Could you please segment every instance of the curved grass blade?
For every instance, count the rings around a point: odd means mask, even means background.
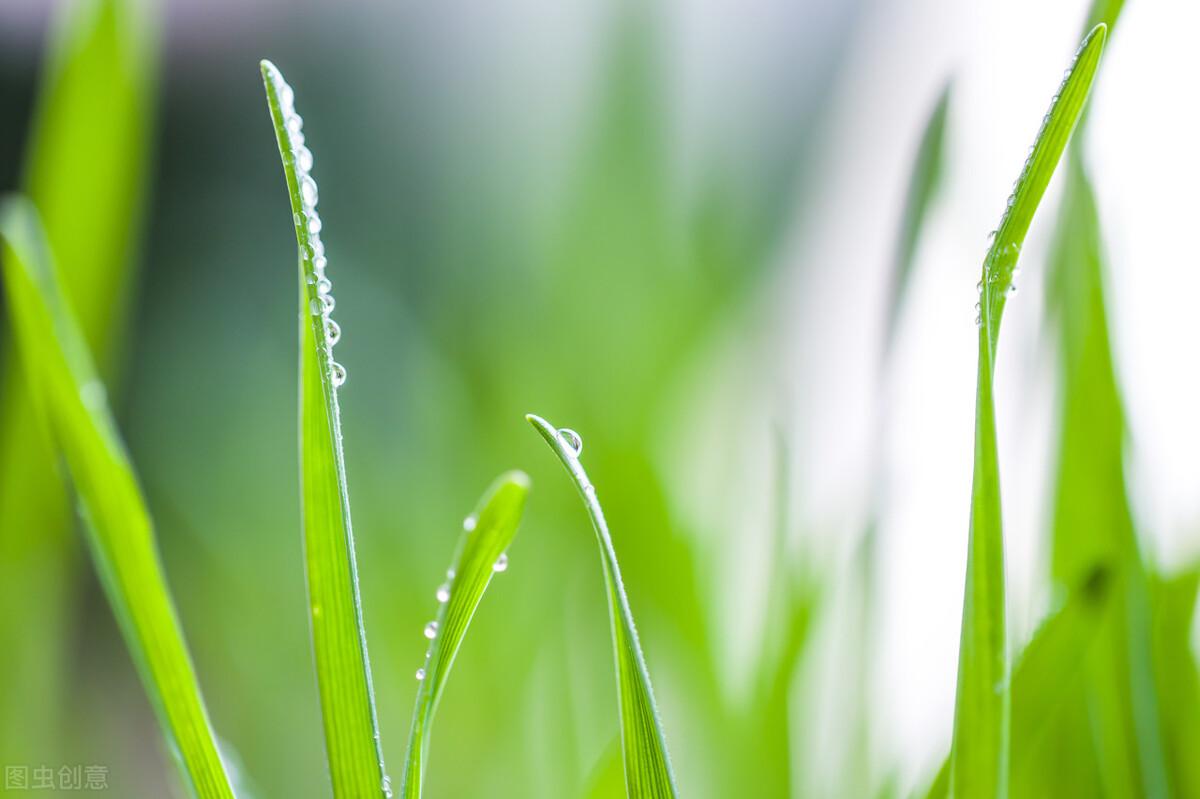
[[[390,796],[381,750],[359,593],[341,437],[337,388],[345,381],[345,371],[332,359],[332,347],[341,333],[329,314],[333,307],[332,287],[325,275],[325,258],[316,206],[318,188],[309,173],[313,156],[305,146],[301,120],[294,110],[294,93],[275,66],[264,60],[261,66],[271,116],[283,164],[299,251],[300,383],[300,441],[303,524],[313,646],[331,779],[335,797]]]
[[[1007,797],[1009,762],[1009,667],[1007,645],[1003,541],[994,399],[992,385],[1000,322],[1024,240],[1035,212],[1082,111],[1096,73],[1105,38],[1106,27],[1100,24],[1086,36],[1047,114],[1019,178],[985,261],[980,286],[979,351],[974,471],[950,779],[951,795],[962,797]]]
[[[21,357],[41,418],[69,467],[89,534],[87,538],[101,580],[146,689],[172,748],[177,751],[189,786],[199,797],[232,797],[156,549],[152,524],[132,467],[108,408],[106,397],[81,332],[50,263],[49,247],[33,206],[22,198],[9,198],[0,207],[0,233],[6,244],[3,261],[4,278]]]
[[[433,636],[424,664],[417,673],[419,682],[401,795],[407,799],[421,797],[432,723],[449,673],[473,616],[493,575],[507,567],[506,551],[515,536],[529,488],[529,478],[523,473],[514,471],[501,476],[487,491],[476,510],[466,522],[446,584],[438,589],[439,612],[425,634]]]
[[[623,753],[627,794],[634,799],[676,797],[677,791],[645,661],[640,646],[609,531],[594,488],[578,458],[583,444],[575,433],[558,429],[539,416],[527,415],[527,419],[543,437],[568,470],[583,500],[597,534],[609,603],[620,710]]]
[[[153,147],[148,147],[157,61],[157,27],[152,0],[83,0],[61,4],[50,38],[22,178],[25,191],[38,209],[62,284],[102,378],[110,380],[123,340],[146,175]],[[73,513],[48,445],[35,420],[35,412],[7,339],[0,360],[0,517],[0,648],[5,654],[4,677],[8,697],[0,705],[0,751],[10,763],[52,759],[63,738],[65,683],[69,676],[68,626],[76,601],[78,551],[71,524]]]

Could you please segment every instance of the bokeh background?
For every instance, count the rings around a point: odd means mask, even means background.
[[[618,730],[606,607],[592,532],[561,468],[521,417],[533,411],[583,434],[584,458],[608,514],[683,792],[690,796],[731,796],[740,776],[756,773],[762,795],[865,796],[885,786],[901,795],[929,781],[950,744],[970,488],[975,372],[974,288],[988,238],[1086,18],[1087,2],[905,0],[411,3],[170,0],[150,10],[145,137],[124,137],[145,176],[138,221],[122,256],[130,277],[105,289],[127,299],[96,327],[114,330],[109,385],[156,522],[163,557],[214,724],[257,796],[325,796],[325,766],[306,619],[298,508],[294,238],[257,61],[269,56],[294,85],[317,177],[348,381],[340,393],[363,598],[385,755],[395,777],[402,761],[428,619],[463,518],[494,474],[521,467],[535,486],[508,572],[493,582],[456,665],[433,737],[430,796],[548,797],[604,795]],[[1186,93],[1200,82],[1195,4],[1130,1],[1094,92],[1087,151],[1109,247],[1109,319],[1129,428],[1127,475],[1145,558],[1167,572],[1200,557],[1200,377],[1195,367],[1200,114]],[[107,763],[116,796],[163,796],[177,790],[148,706],[68,513],[49,556],[35,543],[2,549],[6,625],[0,631],[0,763]],[[1009,305],[997,377],[1013,643],[1019,648],[1056,598],[1045,573],[1057,417],[1057,368],[1041,278],[1058,202],[1055,182],[1025,250],[1020,292]],[[57,17],[94,3],[9,0],[0,5],[0,189],[20,189]],[[905,194],[924,122],[949,83],[945,168],[893,337],[884,336]],[[866,530],[877,540],[876,578],[867,592],[856,578]],[[781,619],[766,587],[781,569],[793,587]],[[0,332],[4,392],[17,384],[7,325]],[[31,530],[0,507],[0,536],[24,542]],[[121,109],[96,86],[95,124]],[[763,714],[764,667],[784,688]],[[780,624],[793,632],[796,652],[775,652]],[[32,448],[37,437],[9,426],[2,435]],[[0,480],[21,469],[24,450],[13,450]]]

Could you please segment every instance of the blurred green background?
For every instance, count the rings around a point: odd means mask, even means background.
[[[508,572],[494,582],[456,665],[433,739],[429,796],[609,796],[617,724],[607,613],[593,537],[568,481],[522,418],[530,411],[577,430],[611,524],[682,789],[687,796],[862,795],[911,789],[931,777],[948,743],[970,467],[926,501],[940,539],[905,537],[913,511],[884,501],[882,517],[899,519],[883,547],[879,594],[864,601],[851,564],[863,529],[875,518],[877,462],[906,437],[874,432],[903,422],[912,397],[875,380],[907,178],[925,120],[971,38],[947,46],[938,20],[961,32],[989,26],[987,13],[868,0],[755,1],[736,11],[680,2],[384,4],[76,2],[59,4],[57,22],[36,2],[0,9],[0,189],[27,188],[60,205],[60,259],[82,264],[75,300],[98,310],[86,329],[103,354],[122,427],[157,523],[159,543],[214,725],[257,796],[322,796],[328,790],[305,610],[297,489],[294,239],[256,64],[268,56],[288,74],[313,152],[348,382],[340,393],[365,616],[385,754],[394,774],[401,764],[428,618],[463,517],[492,477],[508,467],[528,470],[535,486]],[[164,796],[175,790],[161,739],[77,535],[27,414],[6,326],[0,326],[6,456],[0,476],[31,516],[0,507],[4,627],[0,628],[0,763],[105,763],[116,796]],[[948,211],[932,223],[929,272],[916,272],[914,313],[939,316],[970,350],[970,297],[985,239],[1086,11],[1086,2],[1058,11],[1024,80],[989,49],[962,68],[965,100],[952,156],[953,198],[979,210],[974,228],[945,234],[958,221]],[[36,132],[57,124],[43,99],[64,51],[44,44],[69,27],[112,26],[113,47],[74,78],[77,110],[63,112],[73,157],[112,168],[82,187],[38,162]],[[970,359],[912,356],[924,338],[910,331],[890,385],[962,371],[929,389],[962,406],[937,435],[969,457]],[[1027,542],[1016,556],[1017,649],[1050,602]],[[971,123],[992,78],[1030,96],[1003,108],[1026,113],[1010,138]],[[1011,368],[1047,382],[1039,289],[1034,286]],[[947,590],[913,606],[893,598],[934,572]],[[938,661],[923,688],[903,680],[904,662]],[[1016,511],[1026,541],[1046,539],[1046,519]],[[941,633],[893,625],[895,608],[925,616]],[[804,657],[811,624],[820,619],[820,656]],[[953,274],[949,300],[921,285]],[[861,663],[866,676],[837,675],[839,657]],[[878,646],[904,649],[899,661],[869,654]],[[92,213],[121,229],[89,230]],[[937,446],[907,463],[942,461]]]

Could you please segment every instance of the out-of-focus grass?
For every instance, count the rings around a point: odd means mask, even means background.
[[[156,70],[156,18],[151,0],[85,0],[62,4],[42,71],[35,121],[29,137],[23,176],[26,193],[37,207],[67,295],[76,311],[84,339],[96,355],[101,379],[111,382],[117,374],[127,322],[128,298],[144,188],[151,155],[150,132]],[[0,682],[19,688],[0,704],[0,756],[7,762],[31,762],[61,751],[68,651],[78,597],[77,549],[70,534],[73,514],[45,441],[38,433],[23,377],[9,352],[0,362],[7,366],[0,378],[0,593],[0,651],[4,652]]]
[[[47,241],[34,207],[23,198],[11,198],[0,204],[0,236],[4,241],[4,283],[26,377],[43,433],[47,433],[67,464],[88,531],[93,559],[141,677],[192,793],[201,799],[233,799],[158,556],[151,521],[130,463],[108,407],[104,386],[97,374],[70,304],[62,294]]]

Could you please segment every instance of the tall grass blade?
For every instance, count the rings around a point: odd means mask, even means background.
[[[433,636],[425,662],[417,673],[419,682],[401,795],[407,799],[421,797],[432,723],[452,665],[483,595],[494,574],[505,569],[507,564],[506,551],[515,536],[529,488],[528,476],[520,472],[511,472],[500,477],[489,489],[465,525],[447,581],[438,591],[439,611],[425,634]]]
[[[61,5],[47,51],[22,180],[25,190],[39,210],[65,295],[77,313],[81,330],[105,380],[112,378],[125,327],[134,251],[151,149],[148,145],[157,62],[157,24],[150,0],[81,0]],[[4,680],[11,693],[0,705],[0,753],[11,763],[51,757],[61,734],[70,606],[73,601],[78,554],[71,531],[72,512],[48,446],[34,421],[34,410],[11,353],[0,353],[4,374],[0,375],[0,583],[0,651],[5,652]]]
[[[597,536],[608,595],[619,700],[625,779],[627,794],[635,799],[677,797],[677,791],[644,657],[641,650],[608,527],[593,486],[579,459],[583,443],[575,433],[558,429],[540,417],[528,414],[527,419],[544,438],[569,472],[583,500]]]
[[[992,385],[1000,322],[1024,240],[1034,214],[1086,102],[1103,49],[1106,27],[1100,24],[1084,39],[1039,131],[1032,152],[1024,166],[986,259],[980,284],[979,354],[974,473],[950,779],[952,797],[1007,797],[1009,761],[1009,683],[1000,489],[994,401]]]
[[[9,198],[0,207],[0,234],[5,242],[3,272],[20,354],[41,418],[69,468],[88,530],[88,542],[104,587],[129,648],[170,744],[178,753],[190,788],[200,797],[232,797],[158,557],[151,521],[135,476],[107,404],[106,395],[68,300],[64,297],[49,255],[49,246],[32,205],[22,198]]]
[[[336,798],[391,795],[383,764],[361,607],[342,448],[337,389],[345,379],[345,371],[332,359],[332,346],[340,332],[328,313],[333,307],[331,287],[325,275],[325,254],[319,235],[320,221],[316,211],[317,188],[309,173],[313,154],[303,145],[302,121],[293,108],[294,94],[274,65],[265,60],[261,65],[267,97],[285,175],[299,251],[300,445],[303,526],[313,646],[331,779]]]

